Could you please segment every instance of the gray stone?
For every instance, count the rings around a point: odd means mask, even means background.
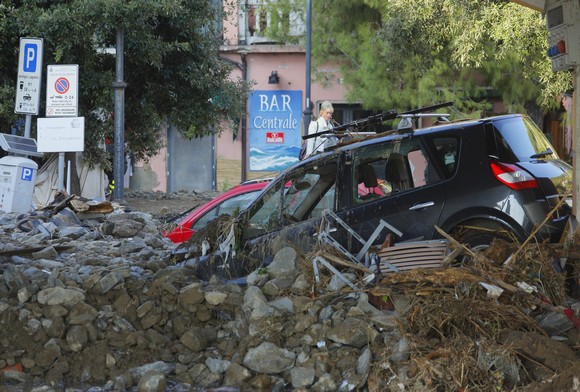
[[[216,291],[210,291],[205,293],[204,297],[207,303],[214,306],[217,305],[221,304],[226,301],[227,295],[228,294]]]
[[[53,246],[49,246],[39,251],[31,253],[32,258],[36,260],[43,259],[52,259],[58,256],[58,253]]]
[[[408,352],[409,345],[406,339],[402,338],[401,338],[396,345],[393,346],[391,357],[390,355],[389,359],[394,362],[399,362],[404,361],[408,359],[410,355],[409,350]]]
[[[202,303],[204,299],[204,291],[202,286],[198,283],[193,283],[186,286],[181,289],[178,295],[178,300],[181,305],[187,308],[193,305],[196,305]]]
[[[38,302],[44,305],[61,305],[66,307],[70,307],[77,303],[85,300],[85,295],[81,291],[74,289],[67,289],[60,287],[52,287],[38,291],[37,298]]]
[[[88,341],[88,335],[87,330],[84,326],[78,325],[74,325],[69,328],[66,334],[66,340],[68,344],[69,349],[74,352],[78,352],[82,350],[86,345]]]
[[[99,286],[101,294],[105,294],[118,285],[124,283],[124,278],[122,274],[117,271],[113,271],[105,275],[99,282]]]
[[[197,327],[185,332],[181,337],[180,340],[181,343],[192,351],[197,352],[204,350],[206,347],[217,339],[217,333],[214,329],[210,328],[201,328]]]
[[[78,239],[87,234],[88,232],[86,228],[76,226],[73,226],[69,227],[62,227],[58,232],[58,233],[61,238]]]
[[[243,365],[254,371],[259,373],[272,374],[281,373],[292,368],[296,357],[295,353],[279,347],[269,342],[265,342],[256,347],[248,350],[243,360]]]
[[[146,373],[161,374],[166,376],[170,374],[175,371],[175,365],[161,361],[158,361],[150,363],[141,366],[129,369],[130,375],[136,380],[140,380]]]
[[[120,214],[116,215],[110,215],[115,218],[107,218],[107,220],[100,225],[100,229],[103,234],[123,238],[130,238],[135,236],[144,228],[144,224],[142,223],[124,216],[122,216],[126,214]]]
[[[251,309],[254,309],[259,306],[265,305],[267,304],[267,300],[264,294],[261,289],[255,286],[249,286],[246,291],[244,295],[244,306],[245,306]]]
[[[239,364],[235,363],[231,363],[225,373],[223,385],[226,386],[240,386],[245,382],[252,377],[252,373],[246,368]]]
[[[205,364],[212,373],[222,373],[226,372],[231,365],[231,361],[213,358],[209,357],[211,358],[206,359]]]
[[[369,347],[366,347],[361,354],[358,359],[357,370],[357,374],[363,375],[367,375],[370,371],[371,364],[372,360],[372,353]]]
[[[277,298],[271,301],[269,301],[268,305],[286,314],[293,314],[294,312],[294,306],[292,300],[288,297],[283,297],[281,298]]]
[[[73,306],[68,314],[67,318],[67,322],[72,325],[77,325],[91,323],[97,318],[98,311],[90,305],[83,302],[79,302]]]
[[[355,347],[361,348],[367,344],[369,339],[367,330],[371,327],[369,323],[356,318],[349,318],[341,322],[337,323],[327,334],[327,338],[337,343]]]
[[[293,281],[298,275],[300,258],[296,252],[293,247],[285,247],[276,253],[273,260],[271,264],[267,266],[268,273],[273,277],[276,278],[280,277],[285,278],[291,278]]]
[[[295,367],[290,370],[291,383],[293,388],[299,388],[310,387],[313,383],[315,379],[315,370],[312,368],[299,367]]]
[[[337,391],[338,387],[332,376],[327,373],[322,375],[316,383],[312,386],[311,391],[316,392],[330,392]]]
[[[139,380],[137,387],[138,392],[165,392],[167,389],[167,383],[166,378],[164,374],[153,371],[149,371],[142,376]]]

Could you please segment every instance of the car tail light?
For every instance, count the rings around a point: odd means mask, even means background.
[[[490,165],[494,176],[501,182],[510,188],[516,190],[535,188],[539,186],[539,185],[534,177],[514,164],[510,164],[497,162],[491,162]]]

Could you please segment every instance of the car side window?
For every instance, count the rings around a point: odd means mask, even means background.
[[[443,169],[443,173],[446,179],[451,178],[455,173],[457,167],[458,153],[458,139],[454,137],[444,137],[432,139],[436,149],[436,154],[441,166]]]
[[[371,200],[378,199],[436,182],[440,180],[420,140],[411,138],[362,148],[355,152],[353,163],[353,183],[357,185],[353,190],[353,196],[354,204],[363,204]]]

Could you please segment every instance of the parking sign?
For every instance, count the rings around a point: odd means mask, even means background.
[[[78,114],[78,89],[79,65],[47,65],[47,72],[46,99],[46,117],[76,117]]]
[[[16,98],[15,113],[37,115],[39,111],[42,70],[43,40],[39,38],[20,38],[20,46],[18,72]]]

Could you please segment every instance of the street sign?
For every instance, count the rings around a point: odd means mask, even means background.
[[[64,118],[38,118],[37,125],[37,134],[38,152],[73,152],[84,151],[84,117],[68,117]]]
[[[15,113],[37,115],[39,112],[42,73],[43,40],[38,38],[20,38],[20,46],[15,109]]]
[[[74,117],[78,116],[78,91],[79,65],[47,65],[47,72],[46,107],[46,117]]]

